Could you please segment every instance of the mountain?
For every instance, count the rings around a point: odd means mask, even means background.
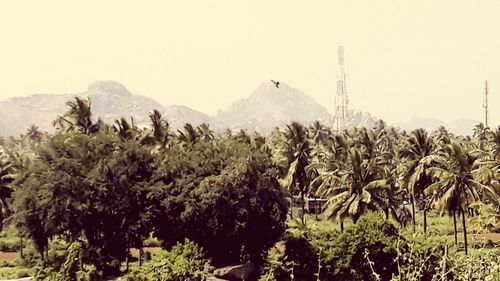
[[[11,98],[5,101],[0,102],[0,136],[18,135],[25,132],[28,127],[32,124],[36,124],[44,131],[53,131],[54,129],[51,123],[59,115],[67,110],[65,103],[73,97],[73,95],[36,94],[26,97],[19,97]]]
[[[439,126],[444,126],[448,131],[457,135],[472,135],[473,129],[475,125],[480,122],[475,120],[465,118],[453,121],[448,123],[437,119],[429,118],[417,117],[415,116],[410,118],[407,122],[399,122],[392,125],[398,127],[407,131],[411,131],[418,128],[423,128],[430,132],[435,131]]]
[[[128,118],[132,117],[135,123],[142,127],[149,124],[149,113],[156,108],[166,116],[174,129],[181,128],[186,121],[196,125],[204,122],[218,124],[212,117],[184,106],[163,106],[153,99],[145,96],[133,94],[123,85],[114,81],[98,81],[89,85],[87,90],[83,93],[56,95],[58,94],[36,94],[24,97],[16,97],[0,102],[0,136],[18,135],[24,133],[30,125],[35,124],[43,131],[54,132],[52,121],[68,110],[66,103],[76,96],[91,99],[94,119],[100,118],[109,123],[113,123],[117,119],[123,117]]]
[[[267,82],[262,84],[256,89],[251,94],[248,98],[238,100],[234,102],[227,108],[218,112],[215,119],[221,123],[228,124],[231,129],[239,129],[239,128],[264,132],[270,132],[274,127],[284,125],[293,121],[297,121],[307,125],[317,120],[327,125],[331,125],[331,115],[327,112],[326,108],[318,103],[311,97],[302,91],[291,87],[284,83],[280,83],[278,88],[271,82]]]
[[[66,103],[75,97],[90,98],[92,103],[92,111],[95,119],[100,118],[109,123],[113,123],[117,119],[123,117],[128,118],[132,117],[137,125],[144,126],[149,124],[149,113],[156,108],[166,117],[174,130],[182,128],[185,123],[190,123],[196,126],[202,123],[208,123],[213,130],[221,131],[227,127],[234,130],[243,129],[265,133],[271,131],[274,127],[288,124],[294,120],[308,125],[317,120],[328,126],[332,126],[332,116],[324,107],[304,92],[290,86],[285,83],[280,83],[278,88],[271,82],[264,82],[258,87],[246,98],[237,100],[225,109],[219,110],[216,116],[211,116],[183,105],[177,105],[163,106],[152,98],[131,93],[124,85],[114,81],[107,80],[94,82],[83,93],[69,94],[36,94],[24,97],[16,97],[0,102],[0,136],[18,135],[24,133],[30,125],[35,124],[43,131],[54,132],[52,122],[59,116],[68,110]],[[472,133],[472,129],[478,121],[467,119],[462,119],[447,124],[439,120],[429,118],[413,117],[409,121],[390,124],[408,131],[422,127],[430,132],[440,126],[445,126],[450,132],[463,135]],[[341,128],[358,127],[373,127],[377,119],[369,113],[350,109],[349,116]]]
[[[164,108],[164,115],[170,124],[174,129],[179,129],[183,127],[185,123],[190,123],[194,125],[198,125],[204,123],[209,124],[211,129],[220,131],[227,127],[226,125],[218,121],[213,117],[199,111],[195,110],[183,105],[172,105]]]

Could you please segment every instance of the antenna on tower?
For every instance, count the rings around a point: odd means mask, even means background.
[[[485,84],[485,91],[484,96],[483,107],[485,110],[485,127],[488,127],[488,82],[486,79]]]
[[[337,82],[337,91],[335,101],[335,105],[333,125],[333,130],[339,131],[342,124],[346,119],[348,114],[348,97],[346,89],[346,76],[344,66],[344,50],[343,46],[338,46],[338,62],[340,69],[340,71]]]

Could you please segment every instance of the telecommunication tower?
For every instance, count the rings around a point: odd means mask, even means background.
[[[485,111],[485,127],[488,127],[488,82],[486,79],[485,84],[485,90],[483,103],[483,107]]]
[[[333,129],[339,131],[342,123],[346,120],[348,113],[348,97],[346,87],[346,77],[344,65],[344,51],[343,46],[338,46],[338,61],[340,72],[338,75],[337,86],[337,91],[335,101],[335,107],[333,121]]]

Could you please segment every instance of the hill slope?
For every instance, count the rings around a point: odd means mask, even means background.
[[[291,87],[281,82],[278,89],[272,82],[267,82],[262,84],[247,98],[238,100],[232,103],[228,108],[219,111],[216,117],[219,122],[229,124],[231,128],[243,128],[263,132],[267,132],[271,130],[276,126],[280,126],[291,122],[292,121],[297,121],[308,124],[318,120],[325,124],[330,125],[331,115],[327,112],[326,108],[318,103],[311,97],[300,90]]]

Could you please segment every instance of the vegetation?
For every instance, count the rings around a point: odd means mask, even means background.
[[[125,278],[125,280],[136,281],[159,281],[163,280],[186,281],[198,281],[206,279],[206,269],[210,262],[205,256],[207,255],[193,242],[186,240],[183,244],[179,243],[173,247],[170,251],[162,252],[155,255],[152,260],[146,263],[141,267],[134,268]]]
[[[471,238],[481,232],[498,231],[500,214],[500,127],[493,131],[481,124],[476,127],[472,138],[453,135],[442,128],[430,133],[420,129],[408,133],[391,127],[380,121],[372,128],[362,128],[333,132],[317,121],[309,127],[294,122],[265,136],[244,131],[217,134],[206,124],[195,126],[187,124],[175,133],[157,110],[150,114],[150,127],[141,128],[123,118],[112,124],[93,119],[90,100],[76,98],[67,104],[70,109],[53,123],[57,128],[54,134],[41,133],[34,125],[20,138],[2,139],[0,154],[0,226],[9,225],[0,236],[0,250],[20,252],[20,260],[13,265],[27,265],[36,275],[39,280],[92,280],[129,271],[128,280],[198,280],[207,276],[209,266],[223,266],[251,262],[258,268],[252,279],[271,280],[481,280],[498,276],[498,257],[490,242],[481,245],[486,254],[478,255],[478,243],[469,243]],[[321,215],[307,216],[310,200],[323,199],[326,203]],[[145,246],[160,246],[166,250],[143,262],[147,255],[141,250]],[[138,265],[131,253],[132,248],[139,249]],[[453,233],[454,245],[441,237]]]

